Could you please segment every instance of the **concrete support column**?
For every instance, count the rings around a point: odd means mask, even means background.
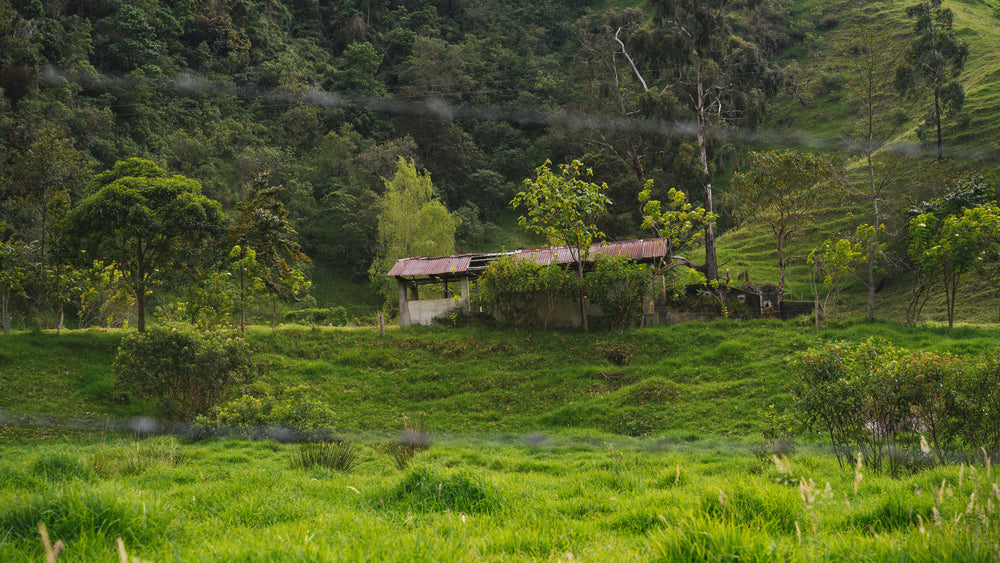
[[[407,282],[401,278],[397,278],[399,303],[399,320],[400,326],[409,326],[411,322],[408,303],[407,292]]]
[[[460,301],[461,305],[465,311],[470,312],[471,310],[470,285],[470,281],[468,277],[462,277],[460,283],[461,287],[460,291],[461,299]]]

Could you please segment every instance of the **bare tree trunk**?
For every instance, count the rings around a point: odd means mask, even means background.
[[[580,300],[580,309],[582,326],[585,331],[589,331],[588,321],[586,311],[586,297],[584,294],[583,283],[584,275],[582,258],[579,254],[579,249],[578,252],[577,260],[578,268],[578,272],[580,283],[580,288],[579,292]]]
[[[704,89],[702,70],[703,60],[699,55],[697,65],[697,97],[696,104],[697,126],[697,140],[699,148],[699,156],[705,183],[704,190],[705,196],[704,209],[710,213],[714,212],[712,187],[707,155],[707,132],[708,128],[707,115],[708,109],[705,104],[706,96]],[[705,228],[705,276],[708,281],[715,280],[718,276],[718,268],[716,252],[715,237],[713,224],[709,222]]]
[[[137,330],[140,332],[144,332],[146,324],[145,321],[146,299],[144,285],[136,292],[137,320]]]

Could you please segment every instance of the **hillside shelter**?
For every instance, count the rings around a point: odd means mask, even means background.
[[[431,325],[438,319],[445,318],[455,311],[471,312],[470,288],[476,279],[489,267],[490,263],[504,256],[512,255],[522,259],[532,260],[541,265],[576,263],[568,246],[556,246],[497,253],[474,253],[440,257],[412,257],[399,260],[387,274],[397,279],[399,295],[399,320],[401,326],[418,325]],[[668,247],[663,239],[641,239],[627,241],[605,242],[592,245],[589,258],[584,264],[586,270],[591,261],[599,256],[625,256],[638,262],[655,263],[662,259]],[[428,283],[443,286],[443,297],[431,299],[420,299],[419,287]],[[576,327],[580,321],[578,312],[574,315],[571,308],[567,308],[565,323]]]

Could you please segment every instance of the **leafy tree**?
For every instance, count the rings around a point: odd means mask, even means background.
[[[778,290],[780,296],[784,291],[787,261],[784,252],[785,244],[803,229],[811,215],[824,201],[823,195],[828,192],[826,185],[831,180],[832,166],[826,157],[792,150],[779,151],[751,152],[747,170],[734,175],[731,186],[732,192],[738,199],[736,206],[737,215],[748,220],[758,220],[770,228],[776,239],[779,270]]]
[[[597,228],[596,217],[605,211],[610,201],[604,193],[608,186],[603,183],[599,185],[589,181],[593,171],[584,168],[583,163],[577,160],[559,166],[559,175],[550,170],[551,161],[547,161],[536,169],[536,178],[524,179],[525,190],[517,193],[511,203],[514,208],[523,207],[527,214],[519,217],[518,223],[529,231],[544,235],[554,244],[567,246],[572,259],[577,265],[579,279],[583,280],[584,262],[588,258],[593,242],[604,238],[604,233]],[[587,326],[585,297],[581,286],[580,303],[581,318],[585,330]]]
[[[657,200],[651,199],[652,180],[648,180],[638,199],[642,206],[642,228],[652,230],[658,238],[663,239],[666,246],[664,255],[657,269],[657,274],[669,272],[673,267],[684,265],[701,271],[704,266],[696,266],[678,253],[695,248],[704,239],[707,223],[714,222],[718,216],[700,207],[696,208],[688,202],[684,193],[673,188],[668,192],[666,201],[667,209],[662,208],[664,204]]]
[[[650,0],[657,28],[640,33],[635,40],[646,54],[663,52],[652,56],[667,58],[661,65],[673,71],[661,73],[666,83],[664,90],[679,89],[678,97],[685,101],[694,115],[694,134],[697,144],[705,210],[715,212],[715,199],[709,155],[709,145],[714,129],[720,126],[731,125],[753,128],[764,116],[767,100],[777,93],[781,77],[769,67],[766,53],[755,43],[739,36],[733,25],[739,7],[734,0]],[[718,277],[714,224],[708,223],[705,232],[705,275],[710,282]],[[633,63],[633,68],[646,88],[647,83]]]
[[[8,176],[4,180],[3,190],[15,205],[8,224],[19,239],[36,242],[29,247],[37,253],[32,257],[33,275],[28,282],[32,285],[38,326],[42,327],[42,313],[48,292],[48,276],[53,237],[59,233],[54,227],[66,217],[73,196],[79,192],[90,172],[90,164],[83,152],[76,149],[66,130],[52,123],[42,123],[30,128],[22,145],[13,150]]]
[[[458,223],[436,196],[429,172],[418,172],[414,161],[399,157],[396,172],[392,180],[385,182],[386,192],[381,201],[381,211],[378,216],[378,235],[379,247],[375,259],[368,270],[370,278],[384,296],[386,305],[390,310],[398,301],[398,291],[394,281],[386,275],[398,259],[416,256],[440,256],[454,254],[454,236]]]
[[[922,213],[911,220],[909,226],[909,255],[931,281],[936,278],[944,292],[949,327],[953,327],[957,291],[962,277],[970,272],[989,254],[996,255],[996,249],[1000,244],[1000,207],[991,202],[976,207],[965,208],[955,215],[940,216],[933,213]]]
[[[156,30],[149,22],[145,13],[140,9],[129,4],[122,4],[119,8],[114,20],[116,40],[109,47],[109,52],[118,70],[130,71],[145,65],[156,65],[159,61],[159,45],[156,39]]]
[[[844,278],[854,273],[865,260],[865,243],[872,237],[868,231],[873,227],[869,225],[859,225],[852,237],[834,237],[826,239],[809,253],[806,262],[811,266],[810,275],[810,283],[814,297],[815,328],[819,329],[820,310],[824,315],[829,311],[829,307],[839,294]],[[826,292],[821,299],[820,285],[826,288]]]
[[[905,122],[906,106],[894,85],[894,76],[905,55],[906,49],[891,31],[862,22],[835,44],[845,68],[840,69],[848,79],[844,89],[847,95],[847,102],[855,108],[850,115],[842,119],[832,116],[826,109],[825,104],[810,101],[800,94],[799,99],[817,110],[823,117],[837,128],[843,141],[862,162],[859,173],[842,181],[841,185],[848,197],[867,210],[866,222],[874,228],[866,249],[866,277],[863,281],[868,289],[867,319],[874,320],[875,291],[877,286],[875,275],[879,262],[883,225],[890,214],[887,208],[892,194],[891,189],[912,167],[905,166],[905,157],[902,153],[883,151],[896,137]]]
[[[289,213],[278,197],[284,189],[281,185],[270,185],[269,173],[262,173],[251,183],[249,197],[236,205],[234,221],[230,233],[233,245],[230,255],[237,275],[239,287],[240,331],[244,335],[246,319],[245,309],[247,298],[254,293],[267,291],[277,298],[291,299],[308,289],[309,285],[300,266],[310,261],[302,251],[297,239],[298,234],[289,218]],[[272,325],[276,314],[276,303],[272,300]]]
[[[10,332],[10,323],[12,299],[18,296],[25,296],[25,282],[29,276],[30,268],[29,255],[33,253],[31,245],[22,241],[15,241],[4,242],[0,239],[0,322],[5,333]]]
[[[64,244],[74,260],[84,262],[98,260],[115,263],[136,301],[139,331],[145,330],[145,315],[148,296],[165,271],[181,267],[193,259],[193,255],[206,240],[221,233],[223,220],[221,205],[201,194],[200,184],[195,180],[181,176],[168,176],[160,169],[137,158],[117,163],[108,178],[116,178],[82,201],[70,214],[67,220]],[[150,176],[125,176],[121,170],[151,169]]]
[[[908,17],[914,18],[915,40],[909,48],[906,63],[898,68],[896,74],[896,88],[902,92],[919,92],[933,97],[933,105],[927,118],[918,133],[924,141],[926,127],[934,127],[938,160],[943,159],[942,114],[954,115],[961,112],[964,102],[964,88],[957,78],[963,69],[969,53],[968,43],[958,40],[952,28],[954,16],[951,9],[941,7],[942,0],[922,0],[918,3],[910,6],[905,10]]]

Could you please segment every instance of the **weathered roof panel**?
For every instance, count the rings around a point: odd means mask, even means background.
[[[466,272],[473,254],[444,257],[419,257],[405,258],[398,261],[389,272],[388,276],[429,276],[455,274]]]
[[[568,246],[560,246],[534,249],[526,249],[505,253],[485,253],[467,254],[444,257],[412,257],[399,260],[387,274],[396,277],[435,276],[456,276],[468,272],[472,274],[482,271],[489,262],[506,254],[533,260],[539,264],[565,264],[574,262],[573,255]],[[643,239],[637,240],[608,242],[596,244],[591,247],[591,258],[599,255],[624,256],[639,261],[647,261],[662,257],[666,251],[666,245],[664,239]]]

